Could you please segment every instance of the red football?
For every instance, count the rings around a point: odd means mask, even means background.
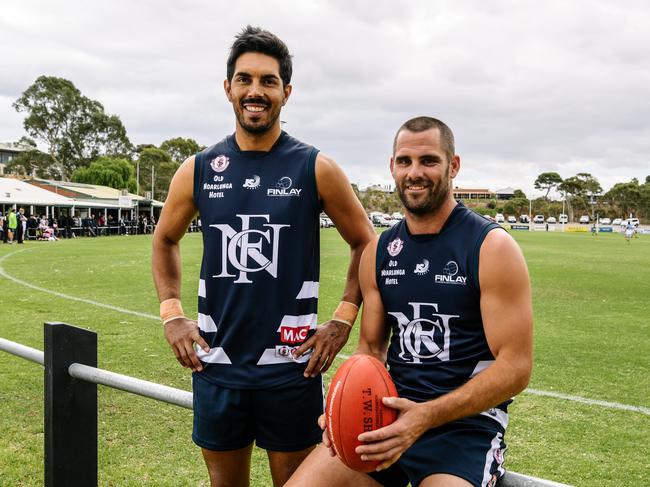
[[[368,355],[354,355],[342,364],[333,378],[329,390],[326,403],[326,420],[328,435],[338,456],[345,465],[360,472],[370,472],[375,470],[380,462],[374,461],[362,461],[354,449],[362,444],[357,438],[361,433],[374,430],[390,424],[397,419],[397,410],[383,406],[382,398],[386,396],[397,396],[396,388],[386,369],[380,361]]]

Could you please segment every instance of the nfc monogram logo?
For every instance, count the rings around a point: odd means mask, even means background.
[[[280,229],[290,226],[286,224],[269,224],[270,215],[236,215],[241,221],[241,231],[237,231],[227,224],[213,224],[209,226],[222,231],[222,249],[221,272],[213,277],[219,278],[224,277],[238,277],[233,283],[252,283],[247,274],[264,270],[277,279],[279,240]],[[229,263],[240,274],[230,274],[228,268]],[[270,252],[270,258],[266,257]]]
[[[449,323],[450,319],[459,317],[459,315],[447,315],[438,313],[438,305],[434,303],[420,303],[413,302],[409,303],[413,310],[413,319],[408,318],[403,312],[388,312],[397,319],[399,329],[400,349],[399,357],[406,362],[415,363],[421,363],[422,359],[436,358],[441,361],[449,361],[450,328]],[[426,318],[421,315],[426,307],[434,308],[426,314]]]

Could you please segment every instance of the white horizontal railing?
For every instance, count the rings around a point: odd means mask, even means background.
[[[188,409],[193,409],[193,396],[191,392],[178,389],[152,382],[124,375],[79,363],[71,363],[68,368],[68,374],[73,378],[90,383],[102,385],[157,400]],[[565,484],[557,483],[552,481],[524,475],[514,472],[509,472],[497,483],[498,487],[570,487]],[[4,351],[14,355],[41,365],[45,365],[44,352],[0,337],[0,351]]]

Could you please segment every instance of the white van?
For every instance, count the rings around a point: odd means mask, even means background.
[[[629,218],[621,221],[621,227],[624,228],[627,226],[628,222],[630,222],[634,227],[638,227],[640,223],[640,220],[637,218]]]
[[[560,214],[558,218],[559,223],[568,223],[568,215],[566,214]]]

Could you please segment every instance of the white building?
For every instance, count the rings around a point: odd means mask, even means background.
[[[30,146],[25,144],[21,144],[17,142],[0,142],[0,176],[5,174],[5,165],[9,162],[15,157],[22,152],[33,149],[34,148]]]

